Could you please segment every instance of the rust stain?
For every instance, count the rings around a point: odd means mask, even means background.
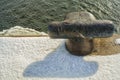
[[[115,33],[112,37],[106,38],[95,38],[94,41],[94,47],[95,49],[93,51],[90,55],[111,55],[120,53],[120,45],[119,44],[115,44],[115,40],[118,38],[120,38],[120,35],[116,34]]]

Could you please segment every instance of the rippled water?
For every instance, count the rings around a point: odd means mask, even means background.
[[[48,23],[52,21],[56,21],[63,20],[66,14],[70,12],[83,11],[88,11],[94,14],[97,19],[105,19],[112,20],[115,24],[116,28],[117,26],[118,31],[120,31],[119,29],[120,25],[120,0],[0,0],[0,31],[4,29],[8,29],[9,28],[17,25],[25,27],[33,28],[40,31],[47,31],[47,27]]]

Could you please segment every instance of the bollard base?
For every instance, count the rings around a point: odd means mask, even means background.
[[[72,54],[78,56],[82,56],[90,54],[93,50],[94,48],[94,43],[93,39],[85,38],[81,38],[79,39],[68,39],[66,42],[66,49]]]
[[[92,55],[100,55],[102,56],[105,55],[103,56],[107,55],[111,55],[120,53],[120,44],[117,44],[116,39],[117,41],[120,37],[120,35],[118,34],[113,34],[113,36],[108,38],[102,38],[88,39],[89,38],[85,39],[70,39],[66,41],[66,48],[70,53],[71,54],[79,56]]]

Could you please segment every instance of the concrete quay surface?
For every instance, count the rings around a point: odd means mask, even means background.
[[[71,55],[65,48],[65,40],[61,39],[51,39],[47,37],[0,37],[0,80],[62,80],[60,79],[65,80],[120,80],[120,54],[111,55],[105,56],[86,56],[80,57]]]

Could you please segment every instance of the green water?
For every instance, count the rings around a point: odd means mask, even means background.
[[[35,29],[39,31],[45,31],[46,33],[48,24],[52,21],[57,21],[64,20],[65,15],[70,12],[83,11],[87,11],[92,13],[98,19],[106,19],[110,20],[114,22],[115,26],[118,30],[119,32],[120,22],[120,0],[0,0],[0,31],[4,30],[2,29],[7,29],[14,26],[18,25],[21,26]]]

